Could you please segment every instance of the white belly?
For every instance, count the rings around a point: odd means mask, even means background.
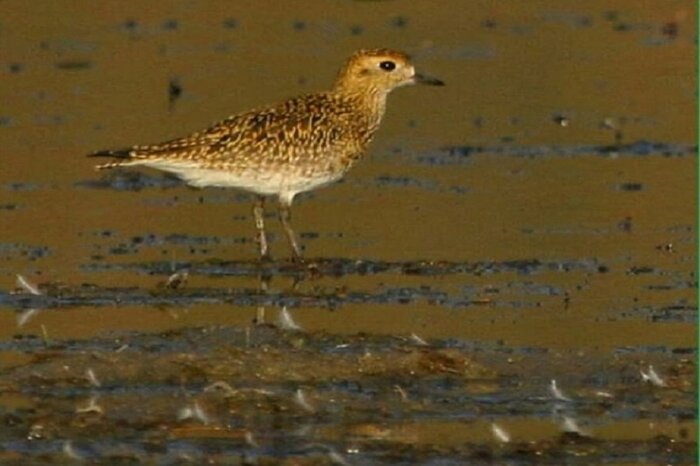
[[[140,165],[161,170],[175,174],[189,185],[200,188],[210,187],[236,188],[262,195],[276,195],[289,201],[297,194],[329,184],[338,180],[342,177],[343,173],[325,174],[320,174],[316,176],[300,176],[294,173],[263,171],[248,169],[238,171],[220,170],[201,168],[195,164],[184,162],[176,162],[152,160],[135,160],[128,163],[128,165]]]

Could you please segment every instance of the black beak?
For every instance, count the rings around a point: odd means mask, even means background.
[[[444,86],[445,84],[444,82],[436,78],[415,73],[413,77],[414,83],[418,84],[422,84],[436,86]]]

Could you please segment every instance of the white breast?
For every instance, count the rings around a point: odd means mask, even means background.
[[[202,168],[196,164],[182,161],[146,160],[132,160],[127,165],[141,165],[175,174],[189,185],[200,188],[211,187],[236,188],[262,195],[276,195],[290,202],[296,194],[317,188],[339,180],[344,173],[322,174],[315,174],[311,176],[303,176],[292,172],[248,169],[238,170],[214,169]]]

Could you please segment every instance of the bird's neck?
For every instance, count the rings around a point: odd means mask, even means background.
[[[358,118],[362,124],[367,126],[372,133],[377,129],[385,113],[386,105],[387,92],[376,88],[350,89],[345,89],[336,87],[336,92],[338,92],[354,106],[358,114]]]

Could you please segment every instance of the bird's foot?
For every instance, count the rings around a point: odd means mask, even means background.
[[[320,278],[322,275],[319,265],[317,262],[311,262],[306,264],[306,273],[308,278],[313,280],[314,279]]]
[[[294,249],[293,252],[291,259],[291,262],[298,266],[303,266],[306,262],[301,253]]]
[[[297,269],[304,274],[304,279],[312,278],[316,278],[320,276],[320,271],[318,262],[304,259],[300,253],[297,253],[292,256],[291,260]]]

